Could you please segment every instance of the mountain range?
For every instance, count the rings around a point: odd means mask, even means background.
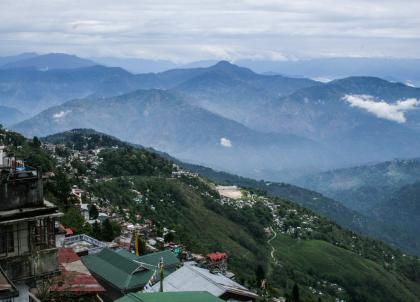
[[[66,69],[79,68],[91,66],[98,65],[98,64],[92,61],[78,57],[74,55],[70,55],[61,53],[55,53],[40,55],[33,53],[28,53],[20,55],[10,57],[0,60],[0,69],[25,68],[34,68],[40,70],[62,69]]]
[[[313,141],[291,135],[261,133],[248,128],[237,122],[227,119],[189,103],[176,92],[156,90],[140,90],[120,96],[110,98],[88,99],[71,101],[57,107],[53,107],[24,122],[13,127],[29,136],[40,136],[76,128],[93,128],[120,138],[127,141],[155,148],[170,153],[178,158],[199,163],[210,163],[214,166],[234,170],[238,170],[244,173],[253,167],[268,167],[275,161],[279,167],[289,165],[298,159],[313,156],[308,150],[318,150],[321,154],[321,148]],[[273,154],[284,155],[273,159]],[[293,154],[294,160],[286,155]],[[247,162],[243,162],[246,156]]]
[[[293,78],[276,75],[262,75],[245,68],[223,61],[206,68],[175,69],[159,73],[133,74],[119,68],[104,67],[99,65],[79,68],[40,70],[32,68],[16,68],[0,70],[0,105],[13,107],[33,117],[12,127],[29,136],[36,135],[40,136],[74,128],[88,127],[107,132],[125,140],[166,151],[183,160],[206,165],[219,169],[223,168],[245,176],[283,181],[314,172],[399,157],[417,157],[420,146],[418,139],[420,116],[417,109],[420,102],[420,89],[371,77],[352,77],[325,83],[302,78]]]
[[[6,127],[14,124],[20,121],[24,120],[25,116],[23,113],[18,110],[17,109],[5,106],[0,106],[0,123],[2,126],[6,126]]]

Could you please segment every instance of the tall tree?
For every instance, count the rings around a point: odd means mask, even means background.
[[[107,219],[103,222],[102,229],[102,234],[101,239],[105,241],[111,241],[117,236],[115,236],[113,227],[109,219]]]
[[[90,219],[97,219],[99,214],[99,212],[95,204],[91,204],[89,208],[89,215]]]
[[[257,285],[259,287],[261,286],[262,282],[265,278],[265,273],[263,267],[260,265],[258,265],[255,272]]]
[[[38,137],[36,136],[34,136],[32,142],[32,143],[35,148],[39,148],[41,147],[41,143]]]
[[[292,290],[292,302],[300,302],[300,297],[299,288],[297,284],[295,283]]]

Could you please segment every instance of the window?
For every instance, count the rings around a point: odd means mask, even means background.
[[[9,226],[5,227],[0,227],[0,254],[4,254],[9,253],[14,251],[14,239],[13,226]]]
[[[55,234],[54,230],[55,220],[50,218],[43,218],[45,219],[40,219],[35,222],[33,226],[33,241],[35,249],[40,250],[55,247]]]

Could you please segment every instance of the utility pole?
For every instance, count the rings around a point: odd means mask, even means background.
[[[163,292],[163,287],[164,271],[164,267],[163,258],[162,256],[159,264],[160,274],[160,292]]]
[[[139,256],[139,240],[137,231],[136,230],[134,234],[135,246],[135,255],[138,256]]]

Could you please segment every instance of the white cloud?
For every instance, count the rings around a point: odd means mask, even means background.
[[[62,119],[68,114],[72,111],[69,110],[65,110],[67,111],[61,111],[53,114],[53,116],[52,116],[54,120],[57,120],[55,121]]]
[[[227,148],[231,148],[232,146],[232,144],[230,140],[226,138],[222,137],[220,140],[220,145]]]
[[[405,123],[406,121],[405,112],[413,110],[420,108],[420,100],[413,98],[402,100],[398,100],[397,102],[390,104],[382,100],[378,100],[371,96],[367,95],[347,95],[342,98],[352,106],[350,107],[355,107],[363,109],[373,114],[379,118],[381,118],[400,123]]]

